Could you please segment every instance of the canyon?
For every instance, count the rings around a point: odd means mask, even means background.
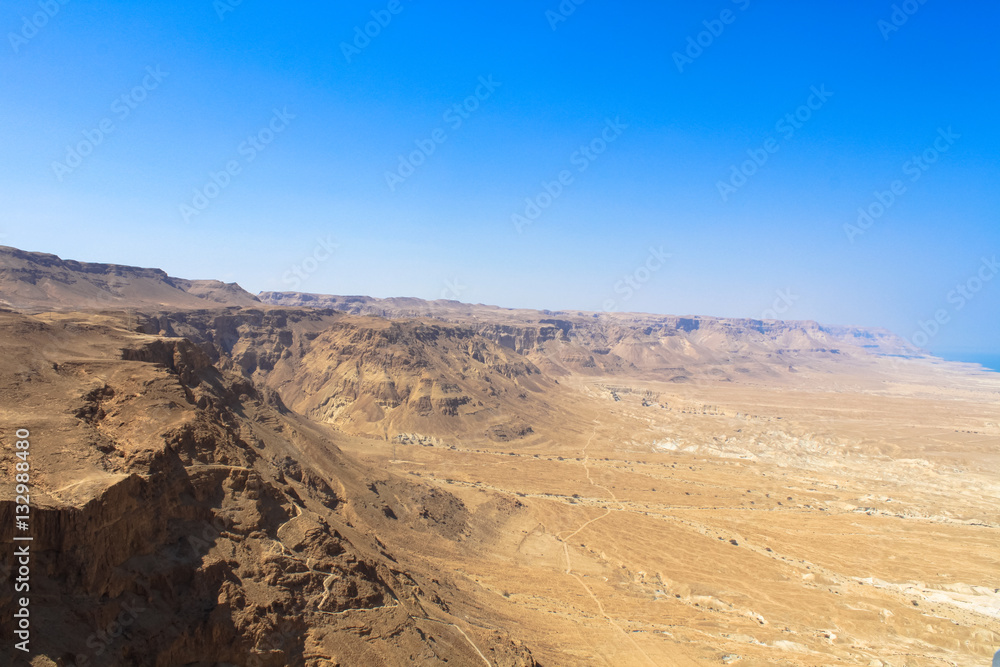
[[[1000,374],[933,357],[888,331],[807,322],[517,309],[446,301],[246,291],[232,283],[174,278],[157,269],[78,262],[0,247],[1,469],[14,471],[16,428],[32,433],[32,665],[412,665],[852,665],[899,667],[986,665],[1000,644],[1000,515]],[[9,548],[15,517],[14,483],[0,485],[0,511]],[[14,592],[0,593],[0,609],[14,610]],[[0,630],[12,637],[12,615],[4,611]]]

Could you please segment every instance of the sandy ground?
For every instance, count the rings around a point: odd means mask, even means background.
[[[440,485],[474,508],[499,493],[520,505],[505,516],[483,511],[476,540],[428,545],[422,557],[433,566],[465,574],[469,594],[504,626],[518,628],[542,665],[872,665],[913,666],[987,664],[1000,643],[1000,484],[996,475],[1000,441],[1000,377],[919,369],[924,378],[866,384],[850,378],[802,378],[793,386],[779,388],[721,383],[676,384],[617,380],[612,394],[604,380],[570,379],[581,400],[559,429],[514,443],[448,442],[427,446],[353,440],[346,447],[369,463]]]

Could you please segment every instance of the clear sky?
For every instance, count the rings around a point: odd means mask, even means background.
[[[1000,352],[1000,271],[991,262],[1000,252],[997,107],[1000,73],[997,3],[934,0],[882,1],[801,4],[722,0],[670,3],[593,0],[451,3],[416,0],[277,3],[249,0],[162,2],[19,0],[1,6],[0,243],[77,259],[161,267],[176,276],[236,281],[248,289],[438,298],[526,307],[780,318],[887,327],[935,351]]]

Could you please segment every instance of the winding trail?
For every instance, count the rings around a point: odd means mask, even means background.
[[[601,616],[631,644],[646,660],[650,664],[657,667],[657,663],[642,649],[630,634],[623,629],[605,610],[603,604],[586,583],[581,576],[573,572],[567,541],[592,524],[608,516],[613,510],[607,507],[604,514],[585,522],[575,530],[564,538],[559,534],[555,534],[556,538],[563,542],[564,553],[566,562],[566,574],[573,577],[594,601]],[[588,482],[593,486],[604,490],[614,502],[618,503],[622,511],[628,511],[609,488],[596,483],[591,476],[588,464],[589,458],[587,451],[596,435],[596,424],[591,435],[581,452],[583,458],[582,462]],[[606,659],[607,664],[614,664]]]
[[[594,431],[581,452],[583,458],[582,462],[588,482],[593,486],[604,490],[610,496],[612,501],[618,503],[621,510],[626,512],[627,508],[617,498],[613,492],[607,487],[596,483],[591,476],[589,466],[589,457],[587,450],[596,434],[596,425]],[[608,516],[613,510],[607,507],[604,514],[587,521],[571,533],[564,538],[558,533],[556,537],[564,541],[570,539],[593,523]]]
[[[456,629],[476,652],[488,667],[493,667],[493,665],[480,650],[476,644],[472,640],[462,629],[462,628],[455,624],[427,617],[411,616],[411,618],[433,622],[452,627]]]

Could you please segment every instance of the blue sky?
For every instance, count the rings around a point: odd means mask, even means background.
[[[0,189],[0,243],[79,259],[162,267],[173,275],[235,280],[248,289],[442,298],[522,307],[812,319],[826,323],[885,326],[935,351],[1000,352],[1000,280],[991,262],[1000,251],[999,131],[994,120],[1000,71],[996,3],[919,3],[866,2],[794,7],[750,0],[683,3],[679,8],[651,2],[557,2],[435,4],[411,0],[283,5],[253,1],[144,2],[7,2],[1,9]]]

